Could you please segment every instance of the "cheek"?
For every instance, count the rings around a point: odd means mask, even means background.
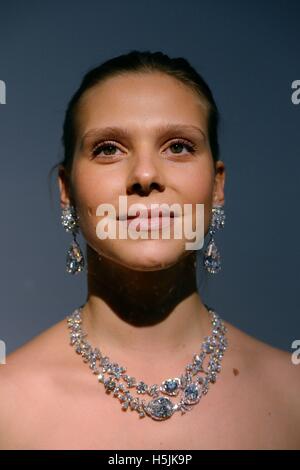
[[[99,175],[95,168],[82,167],[85,165],[78,165],[74,170],[72,177],[73,190],[75,202],[79,219],[80,228],[86,239],[94,239],[96,236],[96,228],[97,224],[102,217],[96,215],[98,206],[105,203],[112,203],[115,199],[114,195],[116,191],[116,189],[110,178]]]
[[[99,204],[110,203],[114,200],[114,196],[116,189],[111,178],[103,174],[99,174],[99,172],[95,166],[83,165],[78,165],[73,174],[73,185],[76,205],[78,209],[90,217],[96,216],[96,210]]]
[[[190,200],[195,203],[205,203],[211,199],[212,189],[212,183],[207,178],[202,175],[198,176],[194,174],[187,182],[187,193]]]
[[[214,182],[214,175],[210,168],[206,167],[201,167],[192,172],[188,174],[188,177],[185,181],[185,188],[184,192],[185,196],[185,201],[193,204],[204,204],[204,230],[206,234],[209,227],[211,216],[212,202]],[[195,210],[194,211],[194,215],[193,219],[195,224]],[[197,207],[193,206],[195,208]]]
[[[187,199],[194,203],[202,203],[206,204],[211,201],[212,197],[214,181],[214,175],[211,166],[202,164],[198,164],[193,168],[184,173],[184,182],[182,178],[182,182],[185,188],[184,191]]]

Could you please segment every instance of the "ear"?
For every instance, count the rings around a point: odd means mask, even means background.
[[[225,201],[224,193],[225,177],[226,172],[224,163],[220,160],[219,160],[215,162],[215,168],[216,170],[214,187],[213,200],[213,204],[222,205],[224,205]]]
[[[71,204],[70,195],[70,181],[69,176],[64,166],[63,165],[59,165],[58,174],[58,181],[60,193],[60,198],[61,208],[63,208],[68,205]]]

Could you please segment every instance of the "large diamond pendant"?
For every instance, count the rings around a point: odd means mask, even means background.
[[[84,267],[84,258],[80,248],[78,244],[75,240],[73,240],[70,247],[67,252],[66,261],[66,271],[71,274],[75,274],[82,271]]]
[[[209,273],[213,273],[214,274],[221,270],[221,259],[219,251],[213,239],[209,244],[204,254],[204,264],[207,269]]]
[[[159,397],[150,401],[144,408],[147,414],[156,420],[163,420],[171,417],[174,411],[174,405],[171,400],[165,397]]]

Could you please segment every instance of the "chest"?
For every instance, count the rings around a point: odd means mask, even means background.
[[[202,397],[199,403],[193,405],[192,409],[184,414],[176,412],[170,418],[163,421],[157,421],[148,417],[140,418],[137,412],[128,409],[124,412],[118,399],[106,394],[100,396],[80,397],[54,403],[49,407],[43,409],[44,416],[39,416],[39,428],[32,437],[35,448],[52,449],[85,449],[96,450],[100,449],[123,450],[139,449],[158,450],[228,449],[267,448],[276,445],[276,436],[274,429],[278,431],[278,424],[258,402],[250,402],[243,398],[222,395],[215,390]]]
[[[149,449],[181,450],[222,449],[253,449],[286,448],[291,431],[291,419],[282,408],[282,403],[263,381],[252,381],[246,374],[232,375],[223,371],[216,383],[211,385],[207,394],[186,413],[176,412],[168,419],[159,422],[148,417],[140,418],[137,412],[129,409],[122,410],[120,401],[111,394],[106,394],[101,384],[95,384],[95,377],[88,375],[86,379],[81,372],[74,379],[71,375],[66,381],[64,374],[49,387],[44,386],[39,390],[31,390],[32,401],[28,402],[27,406],[18,411],[19,426],[14,426],[16,437],[21,446],[38,449],[107,449],[116,450]]]

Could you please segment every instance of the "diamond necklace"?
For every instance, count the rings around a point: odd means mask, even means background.
[[[82,306],[74,310],[67,318],[68,328],[70,328],[70,344],[75,347],[75,351],[82,356],[84,362],[89,364],[90,369],[98,377],[98,381],[103,384],[107,393],[111,393],[121,401],[123,410],[129,409],[138,412],[140,418],[147,416],[155,420],[164,420],[171,417],[175,411],[181,411],[181,415],[191,410],[195,404],[199,402],[201,397],[207,394],[210,383],[215,383],[217,376],[221,369],[221,362],[229,341],[225,335],[227,329],[219,315],[211,308],[204,304],[208,310],[212,325],[212,334],[205,337],[198,353],[193,355],[193,362],[188,364],[185,368],[185,372],[179,377],[165,379],[160,386],[156,384],[149,386],[144,381],[138,381],[133,377],[126,374],[126,368],[116,363],[110,361],[109,357],[103,356],[98,348],[94,348],[84,339],[87,335],[82,329]],[[167,396],[180,396],[180,400],[175,403]],[[139,397],[148,394],[152,399],[148,401]],[[138,396],[133,396],[130,390],[135,388]],[[207,367],[203,367],[206,357],[208,361]]]

